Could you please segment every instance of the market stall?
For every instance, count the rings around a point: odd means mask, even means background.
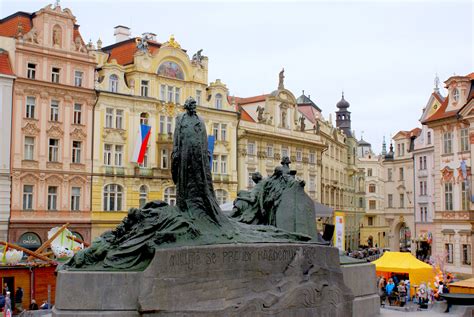
[[[452,283],[449,284],[449,287],[450,293],[459,293],[470,294],[474,294],[474,278],[469,278],[471,279],[468,279]]]
[[[388,277],[392,274],[408,274],[412,291],[423,282],[427,283],[429,282],[434,283],[435,278],[435,274],[432,266],[417,259],[410,253],[404,252],[392,252],[388,251],[383,254],[384,255],[377,260],[372,262],[376,267],[376,275],[381,276]]]

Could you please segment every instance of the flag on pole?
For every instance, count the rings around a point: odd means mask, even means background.
[[[141,124],[140,126],[140,130],[138,134],[136,143],[132,158],[132,162],[135,162],[140,164],[143,163],[144,157],[151,132],[151,127],[147,125]]]

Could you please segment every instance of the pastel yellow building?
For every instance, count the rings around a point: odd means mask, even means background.
[[[182,105],[187,97],[191,96],[195,98],[198,104],[198,113],[206,122],[208,135],[214,135],[215,141],[213,156],[213,176],[216,195],[221,204],[235,199],[237,188],[236,146],[237,114],[228,101],[228,88],[219,80],[208,84],[208,58],[202,55],[200,51],[190,57],[180,46],[173,36],[165,43],[156,42],[154,33],[147,33],[140,37],[130,38],[130,29],[118,25],[115,29],[116,43],[102,48],[99,41],[95,54],[98,65],[96,77],[96,87],[98,98],[94,113],[94,131],[95,139],[93,155],[92,216],[92,237],[96,237],[106,230],[113,229],[126,215],[130,208],[142,206],[148,200],[162,200],[172,205],[176,202],[175,188],[171,178],[171,156],[175,117],[182,111]],[[141,123],[151,126],[151,132],[143,164],[132,163],[132,155]]]

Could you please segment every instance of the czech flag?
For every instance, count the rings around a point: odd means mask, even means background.
[[[151,128],[150,126],[141,124],[140,127],[140,131],[139,131],[133,154],[132,161],[140,164],[143,163],[145,153],[146,153],[147,146],[148,142],[151,132]]]

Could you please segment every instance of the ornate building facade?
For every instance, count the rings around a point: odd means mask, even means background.
[[[13,91],[13,84],[15,77],[13,72],[12,65],[8,51],[4,50],[0,43],[0,125],[3,131],[0,136],[0,166],[0,240],[7,241],[8,235],[8,223],[10,215],[10,192],[11,188],[10,173],[10,152],[11,130],[12,95]],[[14,45],[10,45],[11,49]]]
[[[389,246],[392,251],[414,251],[411,244],[414,231],[414,186],[413,182],[414,176],[413,157],[414,141],[419,135],[422,129],[416,128],[410,131],[399,131],[393,138],[395,149],[390,144],[390,151],[386,154],[383,162],[385,178],[385,214],[386,220],[390,229],[389,236]]]
[[[414,144],[413,157],[415,178],[414,176],[415,224],[413,239],[415,243],[416,255],[422,259],[428,259],[432,254],[432,249],[435,230],[434,224],[435,204],[435,198],[434,191],[435,187],[434,156],[434,131],[423,124],[419,137],[415,139]],[[437,85],[423,110],[423,113],[420,119],[420,123],[424,121],[432,115],[441,105],[445,98],[440,93]]]
[[[13,70],[17,77],[14,84],[12,126],[11,169],[12,181],[9,241],[31,248],[36,247],[47,239],[47,232],[51,227],[69,223],[71,230],[87,241],[90,240],[90,178],[92,167],[91,155],[92,145],[92,109],[95,101],[94,82],[94,71],[95,63],[82,39],[75,17],[69,9],[61,9],[50,5],[32,14],[18,12],[0,21],[0,35],[14,40],[13,63]]]
[[[361,224],[360,235],[360,243],[367,246],[384,248],[388,247],[388,241],[389,229],[386,223],[385,216],[385,196],[384,169],[382,164],[383,156],[374,154],[371,148],[371,144],[360,138],[358,151],[357,166],[365,172],[365,192],[366,210],[364,218]]]
[[[228,89],[219,79],[208,85],[208,58],[198,52],[191,57],[180,46],[173,36],[165,43],[157,42],[153,33],[146,33],[141,37],[130,37],[130,30],[122,25],[115,28],[116,44],[101,48],[99,43],[95,53],[98,65],[96,86],[98,99],[95,109],[94,134],[96,138],[93,155],[94,169],[92,192],[92,236],[96,237],[106,230],[113,228],[125,217],[129,208],[142,206],[147,200],[162,200],[174,205],[176,198],[176,190],[171,178],[171,156],[175,123],[174,118],[183,111],[182,107],[187,97],[192,96],[196,99],[198,106],[197,113],[205,120],[208,134],[213,135],[215,140],[213,152],[212,169],[216,194],[220,204],[236,198],[237,184],[236,149],[237,114],[228,102]],[[135,146],[140,124],[151,125],[151,132],[143,164],[132,163],[132,153]]]
[[[434,200],[435,204],[434,221],[433,254],[438,258],[444,260],[446,271],[454,272],[461,276],[472,276],[474,272],[474,266],[472,261],[473,253],[472,249],[474,226],[474,215],[472,199],[472,178],[471,173],[474,138],[474,72],[465,76],[453,76],[444,81],[449,94],[438,107],[433,107],[431,113],[421,122],[433,131],[434,159],[433,169],[434,173]]]

